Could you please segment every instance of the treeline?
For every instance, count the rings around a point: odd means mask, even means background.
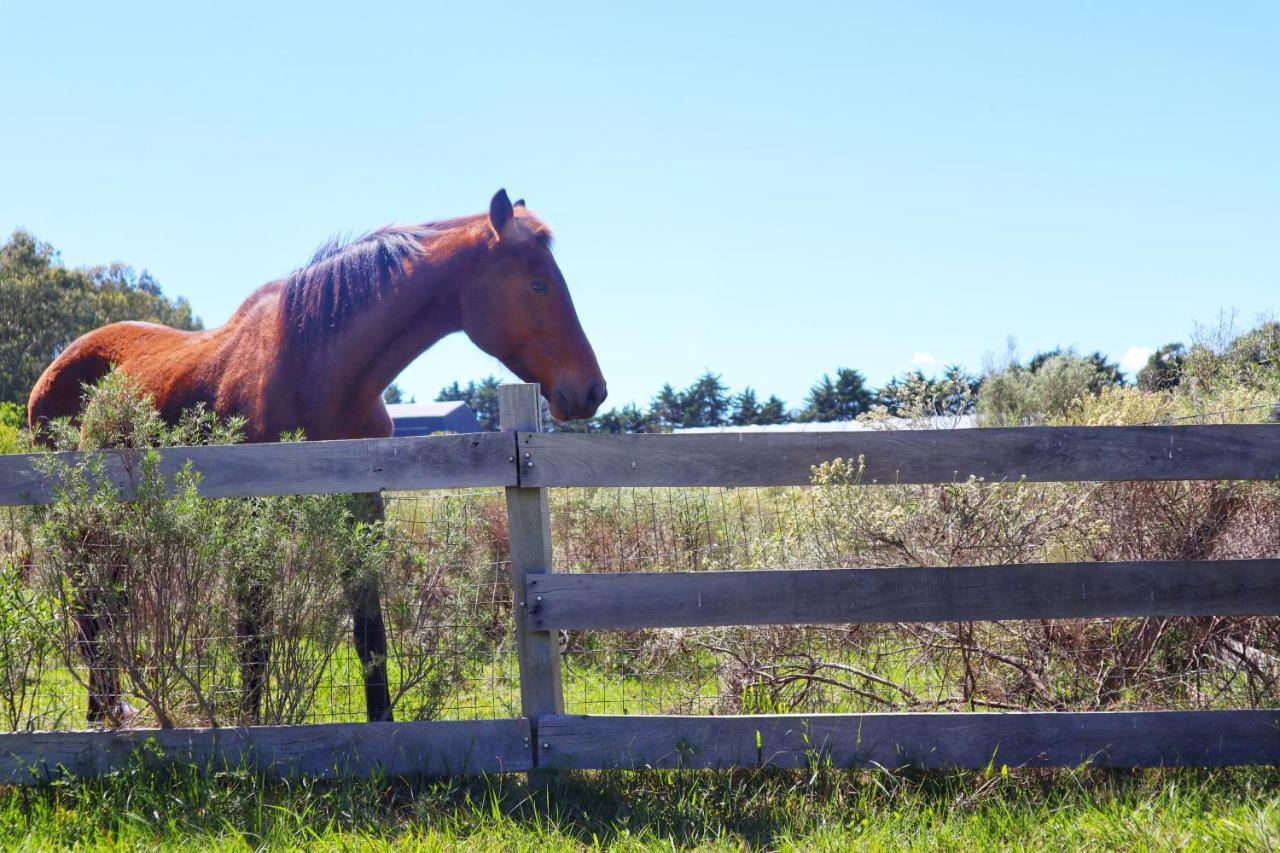
[[[719,375],[708,370],[683,389],[665,383],[644,408],[633,403],[607,410],[586,421],[557,422],[544,413],[547,429],[564,432],[659,432],[697,427],[768,425],[796,422],[831,422],[870,418],[923,418],[974,415],[983,426],[1029,425],[1066,417],[1077,400],[1130,384],[1118,365],[1100,351],[1082,355],[1071,349],[1057,348],[1036,354],[1024,362],[1011,350],[1003,359],[991,361],[979,376],[953,364],[937,376],[927,376],[919,369],[894,378],[878,389],[869,386],[860,371],[843,367],[823,376],[812,386],[802,405],[793,409],[775,394],[763,399],[751,385],[736,392],[726,386]],[[1143,390],[1169,390],[1182,382],[1192,363],[1191,350],[1181,343],[1171,343],[1152,354],[1132,383]],[[484,430],[498,429],[498,378],[490,376],[463,384],[456,381],[438,392],[436,401],[465,401],[475,412]],[[1234,363],[1271,364],[1272,350],[1280,347],[1280,325],[1267,324],[1221,344],[1242,354]],[[399,401],[402,393],[393,385],[387,401]]]
[[[683,389],[665,383],[644,409],[633,403],[604,411],[585,421],[556,422],[544,411],[544,420],[550,430],[562,432],[658,432],[699,427],[770,425],[787,423],[846,421],[877,412],[893,417],[925,415],[959,415],[973,413],[981,380],[953,365],[940,378],[926,377],[919,370],[895,379],[878,390],[869,387],[860,371],[843,367],[821,377],[811,388],[800,408],[790,408],[775,394],[763,399],[751,385],[736,392],[726,386],[719,375],[708,370]],[[463,384],[455,382],[439,391],[436,401],[465,401],[476,414],[483,430],[498,429],[498,378],[490,376]],[[395,385],[387,393],[388,403],[403,400],[403,394]]]
[[[0,249],[0,403],[11,402],[25,408],[30,390],[51,360],[77,337],[97,327],[122,320],[145,320],[187,330],[203,328],[185,298],[168,299],[150,274],[120,263],[71,269],[62,264],[55,248],[20,229]]]

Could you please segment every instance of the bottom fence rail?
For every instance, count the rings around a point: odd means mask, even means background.
[[[1280,763],[1280,710],[1222,710],[1212,711],[941,713],[882,713],[823,715],[699,716],[615,716],[561,715],[541,717],[538,727],[540,767],[564,769],[781,767],[902,768],[1046,767],[1211,767]]]
[[[370,776],[462,775],[532,770],[529,721],[521,719],[320,724],[287,726],[16,733],[0,734],[0,784],[41,784],[64,774],[80,777],[102,775],[145,761],[179,760],[214,769],[244,768],[274,776],[332,778]]]

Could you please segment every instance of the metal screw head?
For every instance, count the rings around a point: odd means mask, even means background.
[[[549,749],[550,747],[549,741],[548,743],[544,741],[542,744],[542,748],[545,749]]]
[[[509,462],[514,462],[516,461],[516,457],[514,456],[509,456],[508,459]]]
[[[541,595],[537,595],[539,596],[535,596],[535,600],[540,603],[543,599]]]
[[[529,452],[525,452],[523,456],[527,459],[531,457],[531,453]]]
[[[535,464],[531,461],[527,462],[527,468],[533,468]]]

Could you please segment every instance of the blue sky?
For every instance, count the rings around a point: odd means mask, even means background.
[[[22,226],[58,247],[70,265],[121,260],[150,270],[170,294],[185,294],[208,325],[220,323],[252,289],[297,267],[328,234],[480,211],[498,186],[527,199],[557,230],[559,259],[611,387],[610,404],[647,400],[664,380],[684,385],[706,368],[797,405],[814,379],[838,366],[858,367],[876,384],[908,368],[958,362],[975,369],[1013,335],[1024,355],[1060,344],[1135,358],[1233,309],[1245,324],[1273,311],[1280,260],[1280,3],[869,4],[853,3],[440,4],[60,4],[0,1],[0,73],[6,100],[0,132],[0,231]],[[424,354],[401,379],[422,400],[448,382],[503,370],[458,335]]]

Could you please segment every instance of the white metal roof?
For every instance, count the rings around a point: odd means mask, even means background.
[[[393,419],[404,418],[444,417],[457,410],[461,407],[467,407],[466,403],[461,401],[387,404],[387,410]]]
[[[847,421],[816,423],[795,423],[764,425],[699,427],[674,430],[681,434],[708,433],[793,432],[818,432],[873,431],[912,429],[963,429],[976,427],[976,421],[973,415],[959,415],[916,419],[906,418],[890,418],[868,421]]]

